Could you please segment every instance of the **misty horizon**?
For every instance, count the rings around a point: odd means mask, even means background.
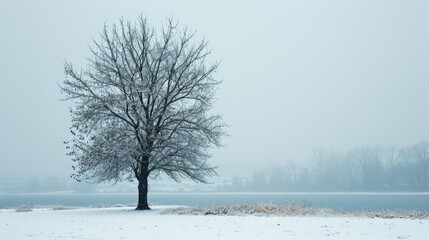
[[[427,68],[429,52],[429,27],[424,24],[428,19],[429,4],[422,1],[407,3],[401,1],[355,2],[276,2],[263,3],[219,1],[215,3],[193,3],[191,8],[177,2],[170,4],[163,1],[148,4],[133,0],[126,6],[108,0],[101,9],[96,2],[56,3],[52,2],[26,3],[24,8],[19,2],[0,2],[2,38],[0,42],[3,92],[0,96],[0,106],[2,113],[0,120],[0,179],[44,178],[52,176],[67,180],[72,173],[72,162],[67,155],[63,141],[70,140],[68,103],[62,102],[58,84],[64,79],[63,64],[65,59],[84,67],[84,57],[88,56],[87,44],[98,35],[104,23],[110,24],[120,18],[134,19],[140,11],[157,27],[172,13],[181,25],[197,30],[197,35],[208,39],[214,58],[223,60],[215,77],[222,80],[216,96],[215,111],[221,114],[228,125],[227,131],[230,136],[224,139],[225,147],[213,150],[210,163],[218,168],[220,178],[229,178],[283,166],[290,162],[300,166],[310,166],[314,151],[321,149],[341,153],[364,145],[388,147],[394,145],[401,148],[429,140],[429,72]],[[79,12],[79,19],[71,12]]]

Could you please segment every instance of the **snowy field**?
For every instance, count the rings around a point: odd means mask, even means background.
[[[59,239],[89,239],[93,240],[120,239],[199,239],[203,240],[212,239],[310,239],[378,239],[429,239],[429,219],[394,218],[390,219],[353,216],[258,216],[245,214],[241,216],[191,215],[165,214],[165,207],[156,207],[151,211],[135,211],[130,207],[116,207],[113,208],[73,209],[69,210],[38,209],[28,212],[17,212],[11,209],[0,209],[0,239],[14,240],[27,239],[38,239],[42,240]]]

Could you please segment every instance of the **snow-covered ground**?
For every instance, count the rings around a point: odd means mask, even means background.
[[[203,240],[212,239],[310,239],[378,239],[429,239],[429,219],[389,219],[362,217],[277,216],[249,216],[187,215],[162,214],[165,207],[156,207],[151,211],[135,211],[130,207],[117,207],[115,208],[83,209],[62,210],[42,209],[36,209],[30,212],[17,212],[13,210],[0,210],[0,239],[10,240],[31,239],[49,240],[54,239],[98,239],[102,240],[113,239],[199,239]]]

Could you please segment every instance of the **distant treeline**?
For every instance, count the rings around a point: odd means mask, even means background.
[[[82,193],[88,193],[94,191],[94,186],[95,185],[81,182],[67,182],[57,177],[51,176],[50,177],[25,179],[16,179],[13,181],[0,181],[0,193],[4,192],[7,193],[40,193],[49,192],[70,191]]]
[[[231,182],[223,185],[223,190],[228,191],[429,191],[429,142],[421,142],[410,146],[398,148],[394,146],[389,147],[371,146],[364,146],[352,149],[346,152],[339,153],[332,151],[320,150],[314,151],[310,165],[306,167],[299,167],[295,163],[289,162],[283,166],[264,172],[263,171],[255,172],[251,177],[233,177]]]

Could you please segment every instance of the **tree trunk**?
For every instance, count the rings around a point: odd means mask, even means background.
[[[148,204],[148,200],[147,196],[148,192],[148,178],[147,176],[148,175],[144,176],[139,179],[138,190],[138,204],[136,210],[150,210],[150,208]]]

